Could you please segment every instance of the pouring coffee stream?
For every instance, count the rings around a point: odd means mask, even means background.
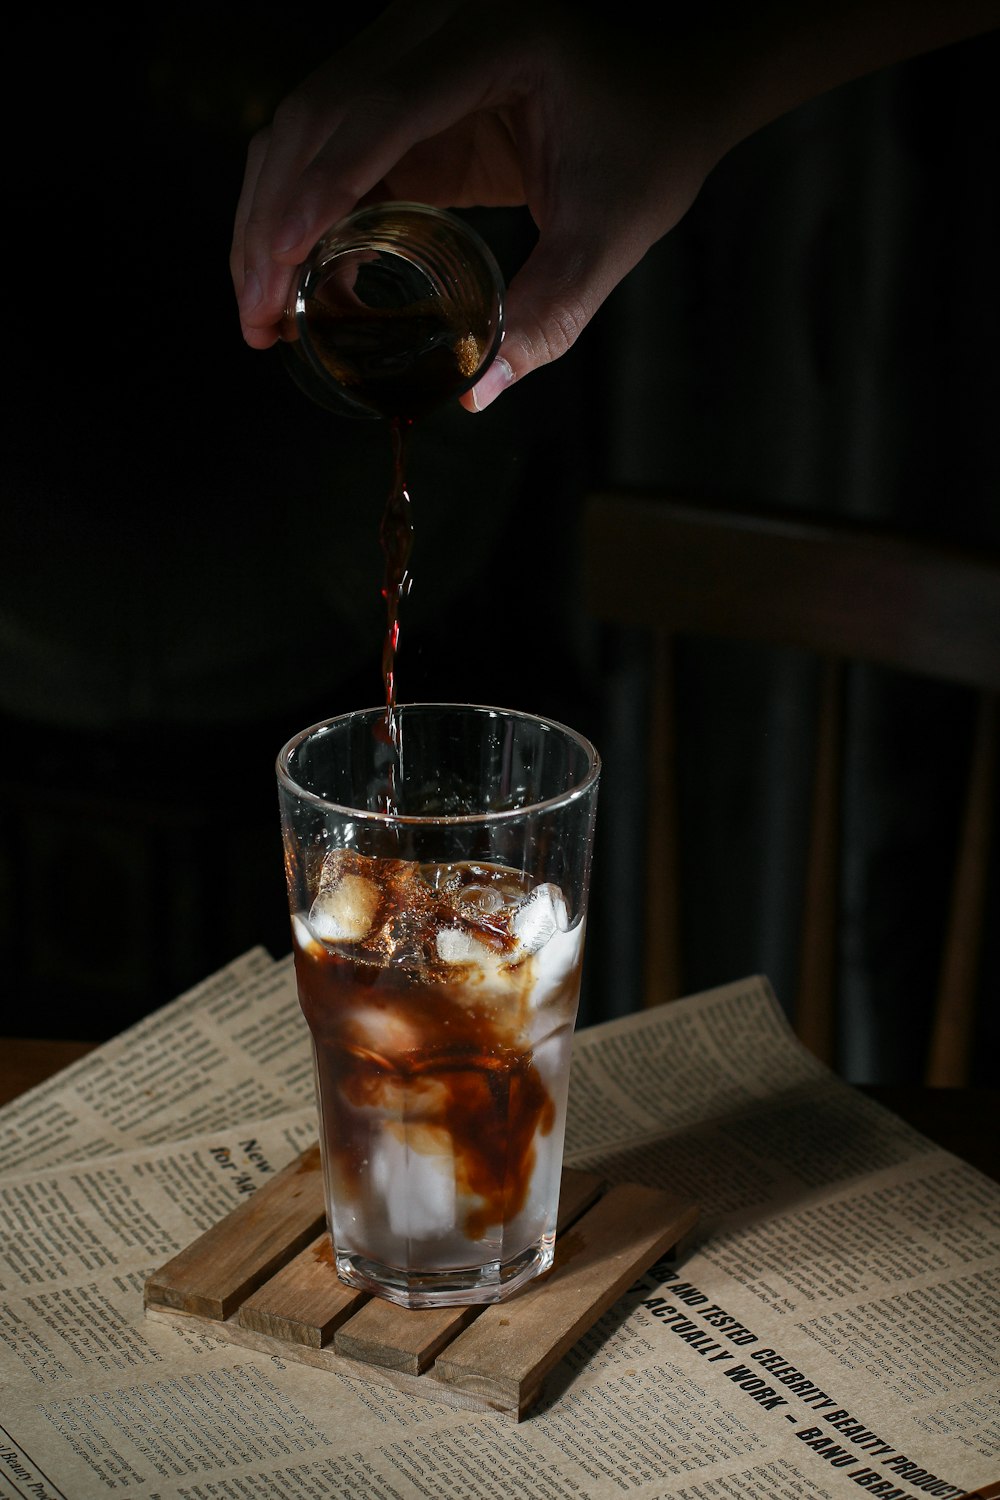
[[[410,586],[409,564],[414,536],[411,501],[406,486],[408,443],[415,422],[472,387],[495,357],[503,336],[503,279],[491,251],[475,230],[450,212],[415,203],[383,203],[357,211],[324,235],[299,273],[293,305],[286,314],[284,349],[289,353],[292,376],[304,391],[332,411],[361,418],[381,418],[389,424],[392,456],[392,481],[380,524],[380,542],[386,563],[382,589],[387,614],[381,666],[387,708],[380,735],[399,753],[396,701],[396,658],[400,633],[400,605]],[[391,772],[382,811],[395,812],[394,778]]]

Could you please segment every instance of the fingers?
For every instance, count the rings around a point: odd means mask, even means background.
[[[279,106],[273,124],[255,137],[249,148],[243,186],[237,208],[231,257],[231,272],[245,338],[254,347],[262,348],[275,341],[278,322],[287,302],[295,266],[304,259],[316,237],[303,216],[289,211],[289,198],[327,134],[336,126],[336,113],[327,100],[327,93],[336,98],[336,87],[324,85],[323,75],[315,75]],[[354,207],[350,195],[341,193],[339,202],[332,194],[330,223]]]
[[[416,142],[459,121],[476,101],[476,83],[468,69],[460,68],[442,82],[437,32],[464,0],[396,0],[358,40],[317,71],[279,106],[272,126],[252,141],[234,227],[230,266],[246,340],[256,348],[275,342],[296,267],[304,260],[321,234],[371,193]],[[427,193],[428,201],[440,201],[439,195]]]
[[[266,289],[257,264],[248,259],[246,243],[248,226],[259,176],[268,150],[270,132],[262,131],[255,136],[249,147],[244,181],[236,212],[230,259],[230,271],[240,310],[241,326],[244,338],[251,347],[267,348],[277,340],[277,329],[266,314],[260,328],[254,323],[260,305],[279,300],[284,307],[290,288],[292,270],[267,267],[268,277]]]

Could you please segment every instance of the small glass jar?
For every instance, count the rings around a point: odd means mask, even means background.
[[[282,336],[293,376],[305,392],[334,411],[408,422],[472,388],[495,357],[503,336],[504,281],[492,252],[475,229],[451,212],[414,202],[385,202],[358,209],[323,235],[298,273],[292,302],[285,314]]]

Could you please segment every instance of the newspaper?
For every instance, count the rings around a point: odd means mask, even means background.
[[[570,1350],[527,1419],[455,1410],[416,1394],[225,1344],[196,1329],[145,1320],[141,1296],[146,1277],[316,1139],[310,1041],[295,998],[292,966],[258,948],[0,1112],[0,1497],[83,1500],[122,1492],[152,1500],[487,1500],[506,1495],[548,1500],[833,1500],[865,1494],[887,1500],[951,1499],[1000,1479],[1000,1187],[828,1072],[797,1043],[765,978],[754,977],[577,1033],[566,1162],[617,1179],[673,1187],[701,1203],[699,1226],[682,1261],[657,1264]]]

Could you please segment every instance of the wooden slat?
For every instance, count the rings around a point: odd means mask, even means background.
[[[147,1279],[144,1298],[146,1305],[158,1305],[201,1314],[209,1318],[224,1319],[251,1293],[320,1232],[326,1219],[318,1144],[291,1163],[243,1203]]]
[[[419,1374],[429,1367],[443,1347],[483,1311],[482,1306],[427,1309],[406,1309],[374,1297],[335,1335],[335,1347],[338,1352],[382,1367]],[[593,1175],[567,1169],[563,1172],[558,1221],[558,1233],[562,1233],[583,1211],[598,1199],[603,1179]]]
[[[785,514],[743,514],[706,503],[685,504],[668,497],[610,493],[589,496],[584,521],[584,589],[587,608],[595,618],[686,633],[771,642],[897,667],[972,685],[1000,689],[1000,554],[995,550],[933,544],[851,520],[814,521]]]
[[[474,1306],[437,1308],[407,1309],[374,1297],[335,1335],[334,1346],[339,1354],[384,1368],[420,1374],[430,1366],[441,1349],[482,1310]]]
[[[654,633],[651,690],[648,764],[649,818],[645,863],[646,891],[643,1003],[647,1008],[681,996],[679,881],[679,848],[676,755],[674,656],[674,638],[663,631]]]
[[[839,902],[843,665],[838,659],[824,662],[820,694],[812,803],[800,933],[799,978],[793,1023],[800,1040],[820,1060],[833,1068],[836,1064],[837,963],[836,943]]]
[[[338,1328],[366,1302],[368,1294],[348,1286],[337,1277],[330,1234],[325,1231],[247,1298],[238,1311],[239,1322],[244,1326],[285,1341],[320,1348],[329,1343]]]
[[[996,788],[1000,712],[998,695],[983,693],[979,700],[970,770],[939,983],[926,1076],[928,1086],[954,1087],[968,1084],[974,1042],[977,988],[982,944]]]
[[[544,1378],[587,1328],[626,1290],[637,1274],[688,1234],[698,1217],[697,1207],[675,1195],[634,1184],[615,1186],[558,1241],[554,1271],[507,1302],[489,1307],[439,1355],[428,1377],[478,1397],[487,1406],[522,1413],[535,1399]]]

